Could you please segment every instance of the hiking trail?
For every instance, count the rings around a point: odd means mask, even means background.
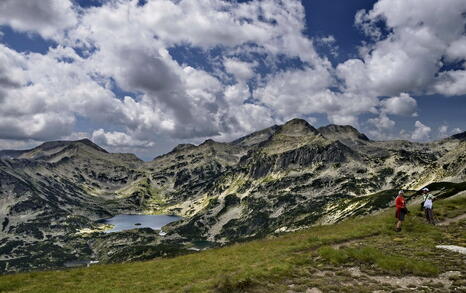
[[[460,220],[466,219],[466,214],[463,214],[452,218],[448,218],[444,220],[439,222],[437,225],[441,226],[445,226],[455,222],[462,221]]]

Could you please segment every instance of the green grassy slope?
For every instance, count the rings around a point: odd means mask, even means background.
[[[171,258],[141,262],[107,265],[98,265],[87,268],[15,274],[0,276],[0,292],[216,292],[285,292],[289,290],[304,292],[308,288],[316,287],[326,292],[370,292],[381,289],[400,292],[406,289],[396,283],[384,284],[378,281],[378,276],[391,277],[411,276],[421,280],[419,284],[413,284],[408,288],[433,292],[444,292],[448,289],[439,280],[446,280],[452,291],[466,289],[466,263],[460,254],[434,248],[439,244],[448,244],[466,246],[466,221],[462,220],[446,226],[431,226],[426,224],[417,206],[412,207],[401,233],[393,231],[395,221],[392,210],[369,216],[347,220],[334,225],[314,227],[306,230],[200,252]],[[435,212],[443,218],[450,218],[466,213],[466,195],[436,201]],[[457,271],[459,275],[452,275],[444,279],[439,278],[446,271]],[[359,270],[359,278],[351,274],[353,270]]]

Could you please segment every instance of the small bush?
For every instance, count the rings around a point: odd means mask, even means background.
[[[370,264],[375,263],[376,260],[381,257],[381,253],[377,250],[375,248],[369,247],[363,247],[365,248],[347,249],[347,250],[350,257],[362,263],[366,263]]]
[[[247,292],[245,291],[255,285],[252,279],[248,277],[234,281],[232,280],[228,277],[225,278],[225,279],[217,283],[215,287],[214,291],[220,293],[242,292]]]
[[[338,250],[333,248],[329,246],[324,246],[318,249],[318,251],[319,255],[325,259],[333,263],[334,264],[340,264],[344,263],[348,261],[349,257],[345,250]]]

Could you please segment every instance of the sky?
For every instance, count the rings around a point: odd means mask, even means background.
[[[167,152],[180,143],[200,143],[207,139],[230,141],[252,132],[296,118],[303,118],[316,127],[331,124],[353,125],[373,140],[405,139],[413,141],[432,141],[466,130],[466,0],[285,0],[241,1],[201,0],[1,0],[0,5],[0,149],[26,149],[45,141],[89,138],[109,151],[135,153],[146,161]]]

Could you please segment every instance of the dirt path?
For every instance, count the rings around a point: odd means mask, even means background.
[[[434,278],[414,276],[394,277],[396,276],[375,276],[366,274],[360,271],[359,267],[353,267],[348,269],[348,272],[354,277],[358,278],[362,276],[384,284],[395,285],[405,289],[413,288],[411,287],[415,286],[417,290],[422,288],[427,289],[429,288],[428,284],[433,282],[442,284],[443,288],[448,290],[452,284],[450,277],[457,277],[461,276],[461,271],[449,271],[439,275],[439,276]]]
[[[361,242],[367,237],[363,238],[354,239],[342,242],[331,245],[332,248],[336,249],[340,249],[342,247],[351,246],[353,244]]]
[[[452,218],[450,218],[446,219],[438,223],[439,226],[443,226],[448,225],[451,223],[457,222],[461,220],[466,219],[466,214],[463,214],[456,217]]]

